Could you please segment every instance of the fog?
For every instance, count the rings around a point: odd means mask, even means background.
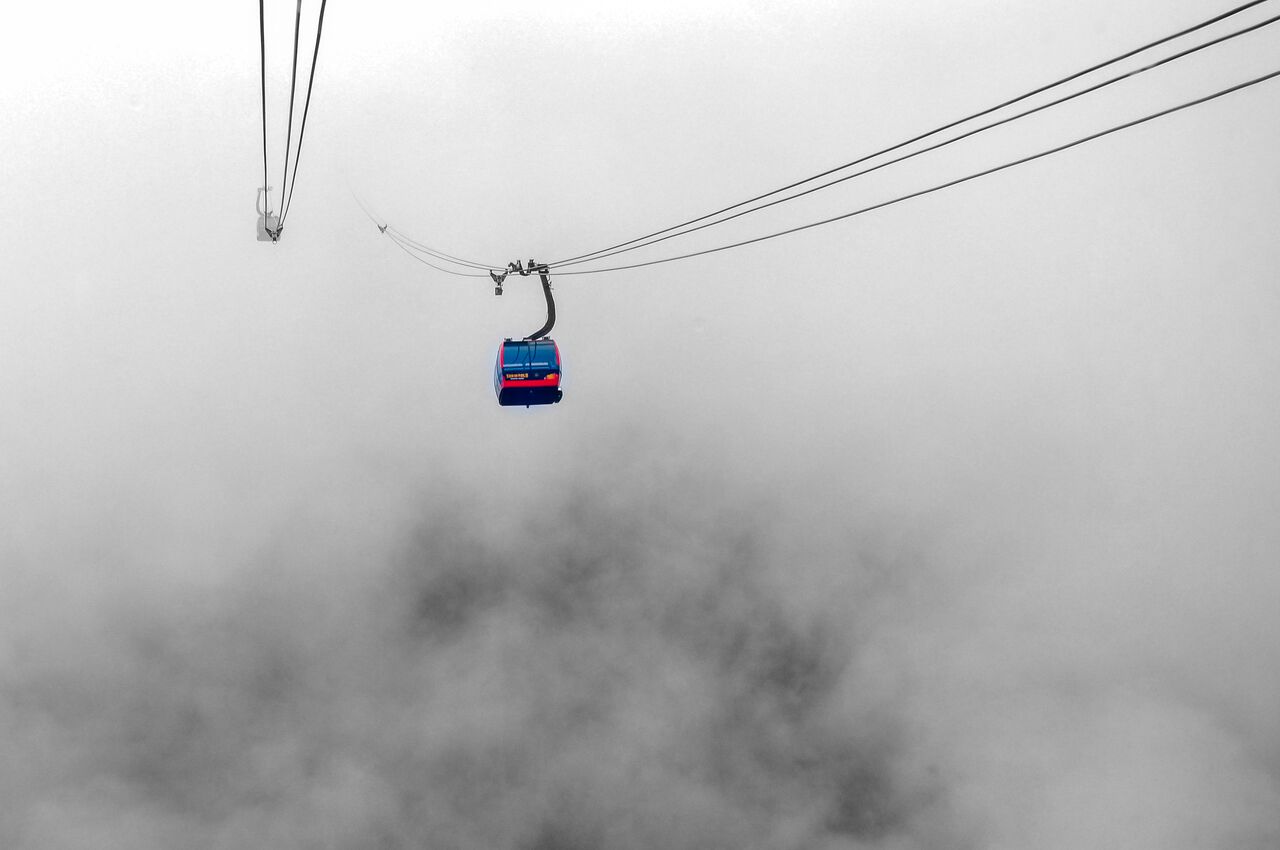
[[[855,220],[715,257],[596,277],[555,277],[566,400],[550,409],[498,409],[490,385],[495,344],[542,322],[535,278],[510,279],[506,294],[417,265],[372,228],[347,187],[414,237],[464,255],[547,258],[611,243],[830,166],[1222,10],[1191,0],[1116,11],[1101,3],[1035,14],[996,6],[660,5],[645,13],[565,4],[539,17],[499,3],[435,10],[330,8],[295,205],[280,245],[255,243],[250,199],[261,168],[253,10],[207,17],[189,41],[164,35],[162,7],[137,6],[155,25],[135,32],[99,9],[56,41],[6,39],[0,253],[0,845],[18,850],[193,848],[797,848],[1266,848],[1280,845],[1280,524],[1280,364],[1274,90],[1265,87],[1044,163]],[[1268,70],[1275,35],[1236,51],[749,228],[746,234],[856,208]]]

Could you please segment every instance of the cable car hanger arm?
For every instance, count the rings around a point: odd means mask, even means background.
[[[541,328],[524,338],[531,341],[537,340],[547,336],[554,326],[556,319],[555,305],[552,293],[548,265],[537,263],[535,259],[530,259],[526,268],[520,261],[510,262],[505,270],[500,273],[490,270],[489,274],[495,285],[495,295],[501,295],[504,281],[510,273],[515,272],[522,276],[527,276],[536,272],[539,275],[547,306],[547,318],[545,323]]]

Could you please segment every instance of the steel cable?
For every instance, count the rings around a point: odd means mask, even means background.
[[[480,270],[487,270],[505,267],[505,264],[487,264],[459,258],[430,247],[409,237],[393,226],[389,225],[387,230],[392,231],[402,240],[416,249],[442,260],[450,261],[460,265]]]
[[[829,218],[780,231],[712,248],[644,262],[606,268],[574,271],[560,271],[552,267],[557,274],[564,275],[597,274],[646,267],[720,252],[772,239],[829,224],[930,194],[1034,161],[1183,110],[1200,105],[1280,76],[1280,69],[1213,93],[1077,139],[1073,141],[947,182]]]
[[[445,262],[449,262],[487,272],[491,269],[502,268],[504,264],[484,264],[455,257],[427,246],[408,237],[389,224],[382,224],[359,196],[351,189],[351,194],[367,217],[374,223],[381,233],[391,236],[399,247],[417,258],[411,251],[417,251],[423,253]],[[425,263],[434,268],[440,268],[433,264]],[[457,273],[444,269],[439,269],[451,273]]]
[[[598,261],[702,230],[802,197],[952,144],[956,142],[1058,105],[1146,72],[1205,49],[1241,36],[1280,21],[1280,14],[1268,19],[1192,47],[1139,68],[1121,74],[1060,98],[974,129],[948,139],[796,193],[779,198],[697,226],[642,241],[594,256],[560,263],[557,268],[561,269],[583,263]]]
[[[282,199],[289,185],[289,159],[292,136],[292,124],[295,100],[296,86],[296,76],[300,23],[302,0],[297,0],[297,8],[295,22],[295,33],[293,50],[288,127],[286,137],[286,146],[282,184]],[[282,204],[281,215],[277,227],[277,232],[283,229],[284,211]]]
[[[301,151],[304,137],[316,66],[322,33],[325,9],[327,0],[321,0],[316,38],[300,130],[297,149],[294,159],[294,177],[293,182],[289,184],[287,199],[283,205],[279,222],[282,228],[291,204],[291,200],[296,181]],[[297,42],[298,36],[295,28],[294,68],[296,76]],[[301,0],[299,0],[298,8],[300,17]],[[291,94],[291,110],[292,108],[292,92]],[[286,170],[287,168],[287,152],[286,154]]]
[[[478,272],[472,273],[456,271],[439,266],[423,258],[406,247],[395,234],[389,230],[385,232],[397,246],[409,256],[415,260],[443,273],[461,277],[484,278],[489,278],[487,271],[482,273]]]
[[[814,181],[925,139],[1024,100],[1155,47],[1219,22],[1268,1],[1262,0],[1250,1],[1192,26],[1161,38],[992,106],[875,152],[865,155],[846,163],[707,214],[604,248],[554,262],[549,265],[561,266],[600,257],[631,245],[695,224]]]
[[[260,53],[262,116],[263,171],[264,175],[263,185],[264,195],[264,210],[269,210],[268,179],[267,131],[266,110],[265,40],[265,21],[264,0],[260,0]]]

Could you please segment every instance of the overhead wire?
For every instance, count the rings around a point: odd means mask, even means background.
[[[601,258],[599,255],[621,253],[620,249],[692,225],[801,186],[863,163],[878,156],[884,155],[1002,109],[1158,46],[1239,14],[1268,0],[1251,0],[1243,4],[1228,10],[1199,23],[1153,41],[989,107],[846,163],[704,215],[610,246],[550,263],[556,267]]]
[[[288,178],[289,170],[290,147],[292,140],[292,127],[296,89],[296,76],[302,0],[297,0],[292,65],[289,107],[288,127],[286,135],[286,144],[282,184],[282,198],[290,184]],[[283,204],[278,229],[282,229],[284,218]]]
[[[1280,21],[1279,15],[1174,54],[1063,97],[864,170],[687,230],[683,228],[835,173],[988,114],[1245,11],[1267,0],[1253,0],[1206,20],[988,108],[837,167],[720,210],[608,248],[547,264],[561,274],[595,274],[650,266],[720,252],[828,224],[928,194],[1039,159],[1262,82],[1280,74],[1276,72],[1170,108],[983,171],[827,219],[720,246],[658,259],[604,268],[569,271],[564,267],[600,260],[680,236],[692,233],[820,190],[953,143],[1041,111],[1166,64],[1183,57]],[[401,250],[429,267],[450,274],[469,277],[487,276],[444,268],[420,257],[419,252],[439,261],[482,270],[501,268],[503,264],[486,264],[453,256],[421,243],[389,225],[381,225],[357,196],[357,201],[382,232],[387,233]]]
[[[700,231],[819,191],[952,144],[986,131],[1015,121],[1152,70],[1205,49],[1239,37],[1280,21],[1280,14],[1183,50],[1177,53],[1100,82],[1052,101],[984,125],[950,138],[861,170],[783,197],[695,226],[640,241],[594,255],[555,264],[560,269],[579,264],[598,261]]]
[[[450,261],[454,263],[476,269],[487,270],[501,267],[505,264],[495,263],[482,263],[456,257],[425,245],[413,239],[392,225],[388,225],[388,230],[393,232],[406,243],[423,252],[442,260]]]
[[[267,122],[266,117],[266,84],[265,61],[265,19],[264,0],[259,0],[260,12],[260,58],[261,80],[262,130],[263,160],[263,172],[264,210],[269,211],[269,199],[266,195],[268,188]]]
[[[474,277],[488,277],[488,269],[499,267],[500,263],[489,266],[459,260],[449,255],[440,253],[404,237],[389,224],[381,223],[360,197],[351,189],[351,194],[367,217],[404,252],[414,259],[438,271],[459,276]],[[446,262],[464,264],[472,268],[484,270],[484,274],[461,272],[436,265],[418,255],[415,250]]]
[[[412,251],[411,249],[401,242],[400,238],[394,234],[389,230],[385,232],[391,239],[393,243],[413,259],[438,271],[455,276],[479,278],[489,278],[488,272],[461,272],[439,266],[425,259]]]
[[[281,190],[281,206],[279,216],[275,218],[276,230],[267,230],[274,240],[279,236],[291,205],[309,113],[309,109],[322,35],[327,0],[321,0],[316,36],[296,150],[294,150],[292,128],[296,104],[297,72],[301,22],[302,0],[297,0],[295,12],[295,24],[289,95],[289,106]],[[269,170],[267,121],[265,27],[265,0],[259,0],[259,19],[262,119],[263,167],[263,190],[268,192]],[[268,198],[264,208],[270,206]],[[293,174],[290,180],[291,162]]]
[[[571,271],[554,270],[560,275],[580,275],[613,272],[657,265],[725,251],[815,228],[884,208],[937,192],[1062,152],[1110,135],[1189,108],[1201,105],[1227,95],[1259,84],[1280,76],[1280,69],[1218,91],[1094,133],[1055,147],[898,197],[818,221],[716,247],[648,261],[606,268]]]
[[[294,180],[289,185],[287,198],[284,202],[280,217],[280,226],[283,227],[284,221],[291,204],[291,200],[296,180],[313,86],[314,78],[323,29],[324,17],[327,0],[321,0],[317,30],[302,119],[294,161]],[[294,72],[296,77],[296,69],[298,34],[295,28],[294,65]],[[300,17],[301,0],[297,3]],[[287,152],[286,154],[286,174],[287,172]],[[291,93],[291,111],[292,109],[292,91]]]

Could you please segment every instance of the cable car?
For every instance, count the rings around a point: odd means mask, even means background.
[[[527,406],[559,403],[562,397],[560,385],[562,370],[558,347],[552,338],[504,340],[499,348],[494,375],[494,385],[499,404],[503,406]]]
[[[280,217],[270,209],[269,193],[272,187],[260,188],[258,190],[258,199],[256,203],[256,209],[258,214],[257,233],[257,242],[278,241],[280,230]]]
[[[257,227],[257,241],[262,242],[277,242],[280,231],[279,217],[275,215],[259,215]]]
[[[541,328],[523,339],[505,339],[499,348],[494,374],[494,388],[500,406],[525,406],[553,404],[562,400],[562,392],[560,386],[562,371],[559,350],[554,340],[546,336],[555,324],[556,316],[548,267],[530,258],[527,268],[517,262],[510,263],[507,270],[501,273],[489,271],[495,286],[495,295],[501,295],[503,283],[509,272],[515,271],[524,277],[535,272],[539,274],[547,306],[547,320]]]

